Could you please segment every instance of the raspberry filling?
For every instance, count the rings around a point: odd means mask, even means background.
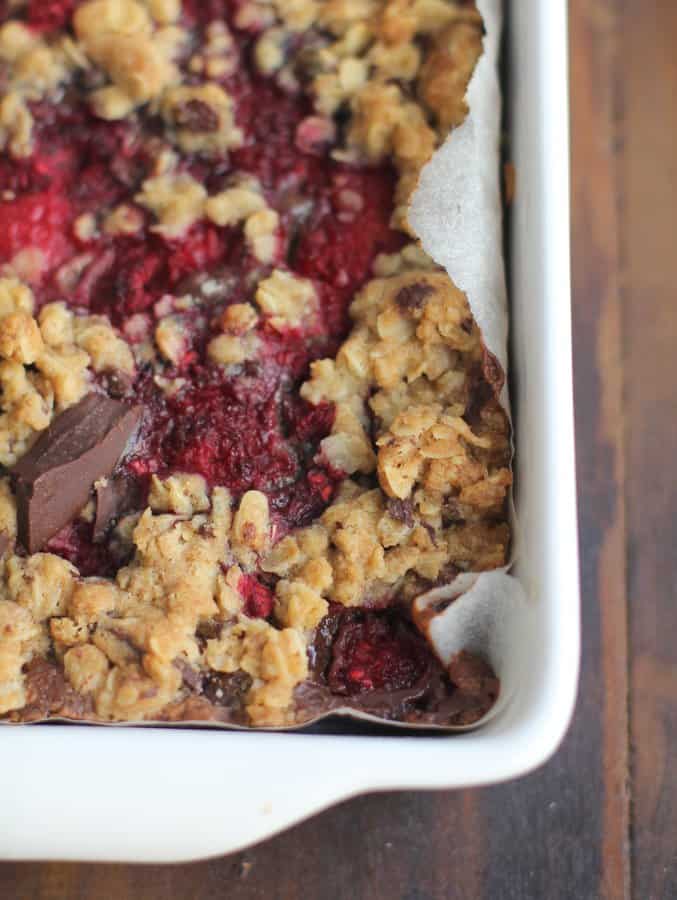
[[[397,691],[412,687],[426,675],[431,663],[430,650],[424,639],[394,612],[380,613],[360,611],[351,616],[344,616],[333,643],[332,658],[327,677],[328,684],[333,693],[351,696],[373,691]]]
[[[133,202],[160,151],[167,148],[158,119],[145,109],[123,122],[105,122],[92,115],[79,83],[66,90],[60,103],[33,102],[34,153],[21,161],[4,156],[0,169],[0,265],[28,256],[32,265],[31,284],[39,306],[58,299],[89,313],[106,314],[131,344],[149,342],[157,324],[176,299],[189,295],[196,303],[181,316],[186,339],[181,359],[165,366],[165,380],[179,380],[180,388],[167,392],[157,386],[157,367],[140,367],[136,383],[128,386],[128,397],[141,398],[146,409],[140,439],[125,469],[148,486],[150,474],[199,473],[212,485],[228,486],[236,499],[252,487],[269,496],[276,538],[318,516],[331,500],[343,476],[323,461],[318,444],[330,432],[334,413],[331,405],[310,406],[298,394],[312,360],[334,355],[350,329],[349,304],[369,275],[377,253],[398,250],[404,237],[389,228],[396,178],[389,166],[366,167],[342,165],[306,139],[311,103],[301,94],[288,94],[257,74],[250,60],[252,37],[238,33],[239,66],[221,82],[234,101],[235,118],[245,137],[242,147],[216,159],[183,154],[178,168],[202,183],[210,195],[224,188],[234,173],[253,175],[260,181],[267,205],[280,216],[280,249],[274,265],[311,280],[320,299],[317,314],[296,328],[276,329],[262,316],[255,330],[262,350],[234,374],[208,361],[206,349],[227,306],[253,301],[257,283],[272,271],[250,255],[241,228],[221,227],[201,220],[179,238],[168,239],[152,229],[154,217]],[[51,541],[50,549],[82,566],[86,574],[109,574],[114,565],[90,540],[88,527],[78,522]],[[111,236],[102,228],[84,232],[74,225],[79,217],[126,203],[141,217],[141,229],[135,234]],[[65,26],[76,3],[55,0],[28,4],[23,20],[41,33]],[[184,21],[200,29],[234,11],[238,3],[184,3]]]
[[[37,30],[49,32],[66,26],[76,5],[76,0],[31,0],[28,7],[27,16],[28,23]]]
[[[267,618],[272,612],[274,603],[274,599],[270,590],[263,585],[253,575],[244,575],[239,578],[238,589],[245,599],[245,611],[247,615],[253,618]]]

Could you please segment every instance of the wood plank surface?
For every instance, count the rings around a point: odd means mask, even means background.
[[[630,900],[676,897],[677,778],[673,764],[677,735],[677,642],[670,627],[677,616],[672,604],[677,567],[670,534],[676,489],[669,478],[677,446],[670,354],[677,338],[677,304],[670,295],[677,265],[669,216],[677,201],[677,106],[673,100],[677,87],[677,11],[659,0],[571,0],[575,369],[581,532],[584,657],[579,701],[573,726],[561,750],[543,770],[508,786],[457,793],[404,793],[360,798],[343,804],[245,853],[191,866],[0,865],[0,897],[16,900],[187,900],[264,898],[292,900]],[[626,534],[630,606],[634,821],[631,828],[628,780],[628,624],[626,584]],[[623,212],[622,256],[619,260],[619,210]]]
[[[633,74],[626,87],[622,183],[624,219],[623,252],[625,283],[627,462],[633,476],[628,482],[627,503],[629,527],[628,586],[632,646],[631,681],[632,767],[634,795],[633,847],[634,895],[638,900],[660,900],[677,897],[677,602],[677,553],[674,546],[677,521],[677,482],[672,471],[677,454],[677,392],[674,373],[677,342],[677,256],[674,239],[677,196],[677,6],[657,0],[627,0],[622,54]]]

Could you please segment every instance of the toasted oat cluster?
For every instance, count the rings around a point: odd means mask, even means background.
[[[504,375],[484,345],[465,296],[420,248],[407,223],[408,204],[423,165],[466,113],[465,92],[482,49],[483,22],[472,1],[437,0],[0,0],[0,718],[26,722],[51,716],[102,721],[211,721],[250,726],[291,726],[346,706],[389,720],[448,725],[475,722],[493,705],[499,686],[487,662],[463,652],[444,667],[410,617],[412,598],[463,573],[504,566],[511,545],[506,502],[511,483],[509,423],[498,401]]]

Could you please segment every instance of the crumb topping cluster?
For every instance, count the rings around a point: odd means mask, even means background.
[[[353,610],[405,612],[411,597],[460,573],[505,565],[510,543],[506,498],[511,485],[509,424],[498,402],[502,373],[484,345],[465,296],[408,233],[407,208],[423,165],[467,113],[465,91],[482,49],[482,21],[473,3],[446,0],[92,0],[64,2],[46,15],[38,2],[15,3],[0,24],[0,193],[0,227],[14,215],[23,224],[0,247],[0,714],[17,721],[54,715],[110,721],[210,718],[256,726],[294,725],[311,716],[299,693],[308,682],[345,669],[355,684],[374,685],[350,656],[390,654],[379,679],[400,686],[434,664],[397,663],[397,653],[422,654],[410,634],[346,618],[339,657],[319,671],[321,635]],[[31,556],[22,545],[20,506],[12,470],[63,415],[94,392],[144,406],[144,420],[113,475],[99,478],[78,518]],[[83,146],[77,164],[85,168],[104,132],[112,154],[100,172],[113,172],[115,187],[82,188],[68,152],[48,148],[54,119],[66,111]],[[448,694],[463,687],[451,670],[438,676]],[[215,421],[237,429],[232,443],[213,435]],[[281,117],[267,135],[256,130],[262,116]],[[38,196],[41,211],[24,222]]]

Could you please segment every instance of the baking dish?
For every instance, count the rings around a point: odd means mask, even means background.
[[[512,5],[508,35],[513,157],[519,177],[512,226],[512,365],[516,420],[519,529],[518,573],[526,588],[530,606],[521,637],[522,686],[510,704],[480,731],[449,737],[370,735],[222,733],[213,731],[49,726],[3,729],[0,739],[0,857],[7,859],[58,859],[152,861],[181,861],[232,851],[263,838],[335,802],[360,792],[398,788],[434,789],[476,786],[515,777],[539,765],[555,750],[568,724],[575,697],[579,651],[578,580],[570,336],[566,4],[563,0],[522,0]]]

